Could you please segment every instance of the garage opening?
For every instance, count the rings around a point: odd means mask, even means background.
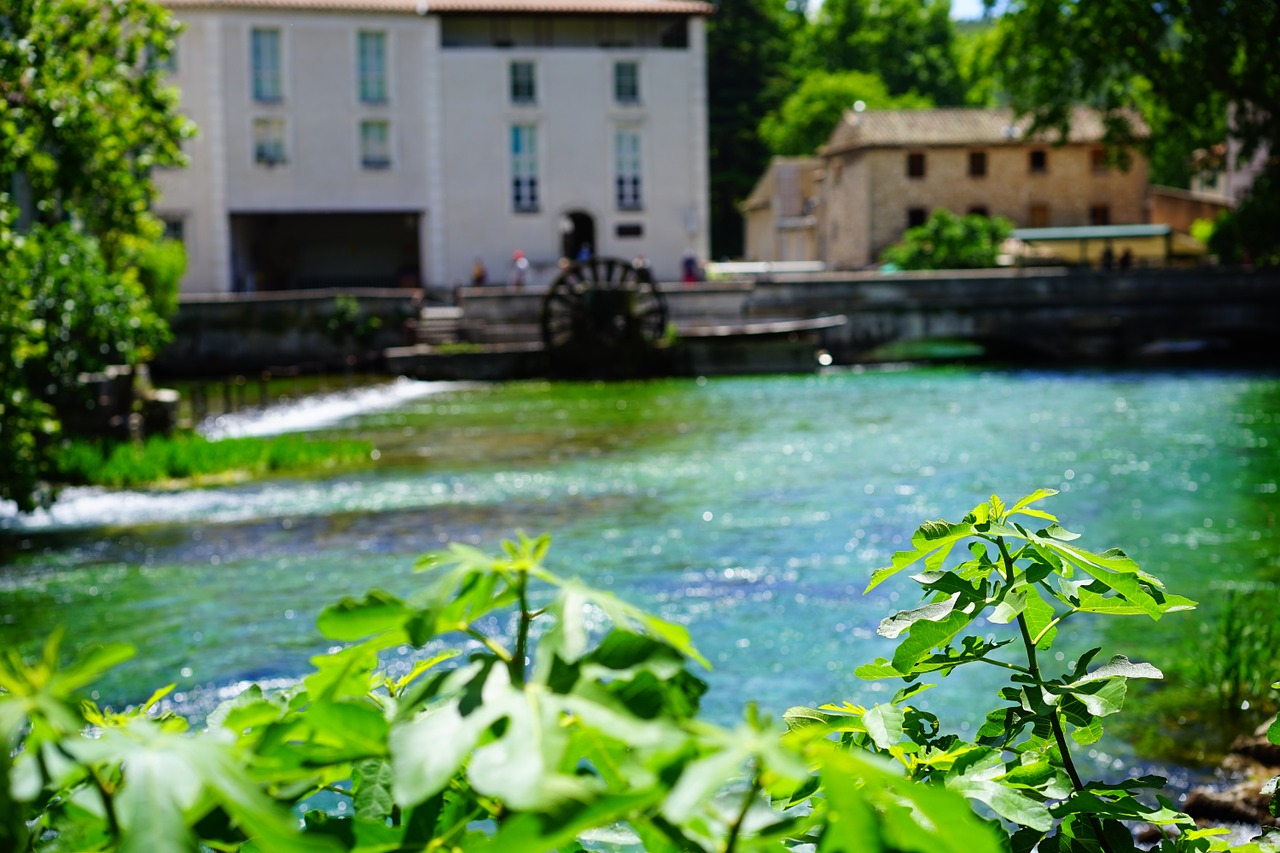
[[[235,292],[276,291],[321,288],[375,288],[418,287],[420,283],[419,212],[385,213],[271,213],[231,214],[233,288]]]

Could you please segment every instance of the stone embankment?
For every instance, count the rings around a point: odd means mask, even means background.
[[[1272,743],[1265,734],[1274,719],[1250,736],[1242,736],[1235,741],[1218,771],[1223,783],[1193,789],[1183,805],[1185,813],[1207,824],[1242,824],[1258,827],[1280,827],[1280,820],[1268,810],[1272,795],[1261,793],[1270,780],[1280,774],[1280,744]]]

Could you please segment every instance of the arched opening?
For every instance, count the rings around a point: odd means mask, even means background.
[[[594,255],[597,251],[594,218],[584,211],[571,211],[561,218],[561,256],[570,260],[577,260],[585,254]]]

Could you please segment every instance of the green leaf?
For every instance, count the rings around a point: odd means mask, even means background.
[[[1034,492],[1020,499],[1005,513],[1006,517],[1018,514],[1024,514],[1055,521],[1054,516],[1039,510],[1027,509],[1030,505],[1058,494],[1058,490],[1048,489],[1039,489]]]
[[[380,590],[372,590],[362,599],[344,597],[336,604],[324,609],[317,619],[317,627],[324,636],[339,641],[354,641],[402,628],[411,612],[399,598]]]
[[[889,639],[896,639],[903,631],[908,629],[920,619],[937,622],[947,618],[955,608],[960,596],[959,592],[949,597],[909,611],[899,611],[893,615],[882,620],[877,630],[878,634]]]
[[[900,672],[911,670],[917,662],[931,650],[945,646],[957,634],[973,621],[973,616],[960,611],[953,611],[944,619],[937,622],[922,620],[915,622],[911,627],[907,638],[900,643],[892,659],[893,666]]]
[[[50,686],[56,696],[66,698],[75,692],[92,683],[108,670],[134,656],[135,650],[133,646],[123,643],[110,643],[91,647],[69,665],[57,671],[51,681]]]
[[[1067,685],[1072,688],[1080,686],[1096,680],[1114,678],[1138,678],[1163,679],[1163,674],[1159,669],[1148,663],[1133,663],[1124,655],[1116,655],[1106,664]]]
[[[1023,826],[1046,832],[1053,827],[1053,818],[1045,805],[1016,789],[991,780],[970,778],[962,775],[949,777],[944,781],[947,789],[984,803],[1003,818]]]
[[[120,853],[184,853],[194,848],[194,835],[186,823],[183,812],[194,803],[199,784],[192,785],[190,766],[179,755],[159,750],[131,750],[124,768],[123,786],[114,800],[116,815],[121,827]]]
[[[311,729],[318,743],[338,749],[339,753],[348,757],[361,756],[380,756],[386,754],[389,729],[387,721],[380,710],[367,704],[351,702],[315,702],[308,708],[304,720]]]
[[[923,524],[912,537],[912,544],[917,547],[914,551],[895,552],[890,566],[875,570],[864,594],[877,586],[886,579],[920,560],[928,558],[926,564],[927,568],[936,569],[945,558],[954,544],[974,533],[974,526],[967,522],[954,525],[940,519]]]
[[[1029,633],[1039,649],[1046,650],[1050,648],[1057,634],[1057,627],[1050,627],[1057,616],[1053,606],[1042,598],[1038,589],[1033,589],[1032,594],[1028,595],[1023,613]]]
[[[994,609],[992,613],[987,616],[988,621],[998,624],[1007,624],[1024,611],[1028,605],[1028,591],[1025,585],[1011,589]]]
[[[1101,739],[1103,732],[1103,728],[1100,722],[1096,720],[1092,720],[1087,726],[1077,727],[1072,731],[1071,735],[1074,741],[1083,746],[1091,745],[1097,742]]]
[[[903,736],[903,727],[905,715],[902,709],[892,705],[877,704],[865,712],[862,719],[868,733],[878,747],[886,750],[900,741]]]
[[[356,817],[364,820],[381,823],[391,816],[395,805],[392,790],[394,772],[389,760],[381,759],[368,759],[352,765],[353,804]]]

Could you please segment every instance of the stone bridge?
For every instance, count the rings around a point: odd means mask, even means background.
[[[1038,360],[1080,363],[1125,363],[1183,355],[1201,360],[1218,358],[1262,365],[1280,362],[1280,272],[1207,268],[1116,271],[1055,269],[861,275],[855,274],[793,277],[757,282],[745,309],[749,317],[809,317],[843,313],[848,323],[824,332],[823,343],[838,364],[874,360],[885,345],[930,341],[967,342],[981,346],[987,357],[1019,361]]]

